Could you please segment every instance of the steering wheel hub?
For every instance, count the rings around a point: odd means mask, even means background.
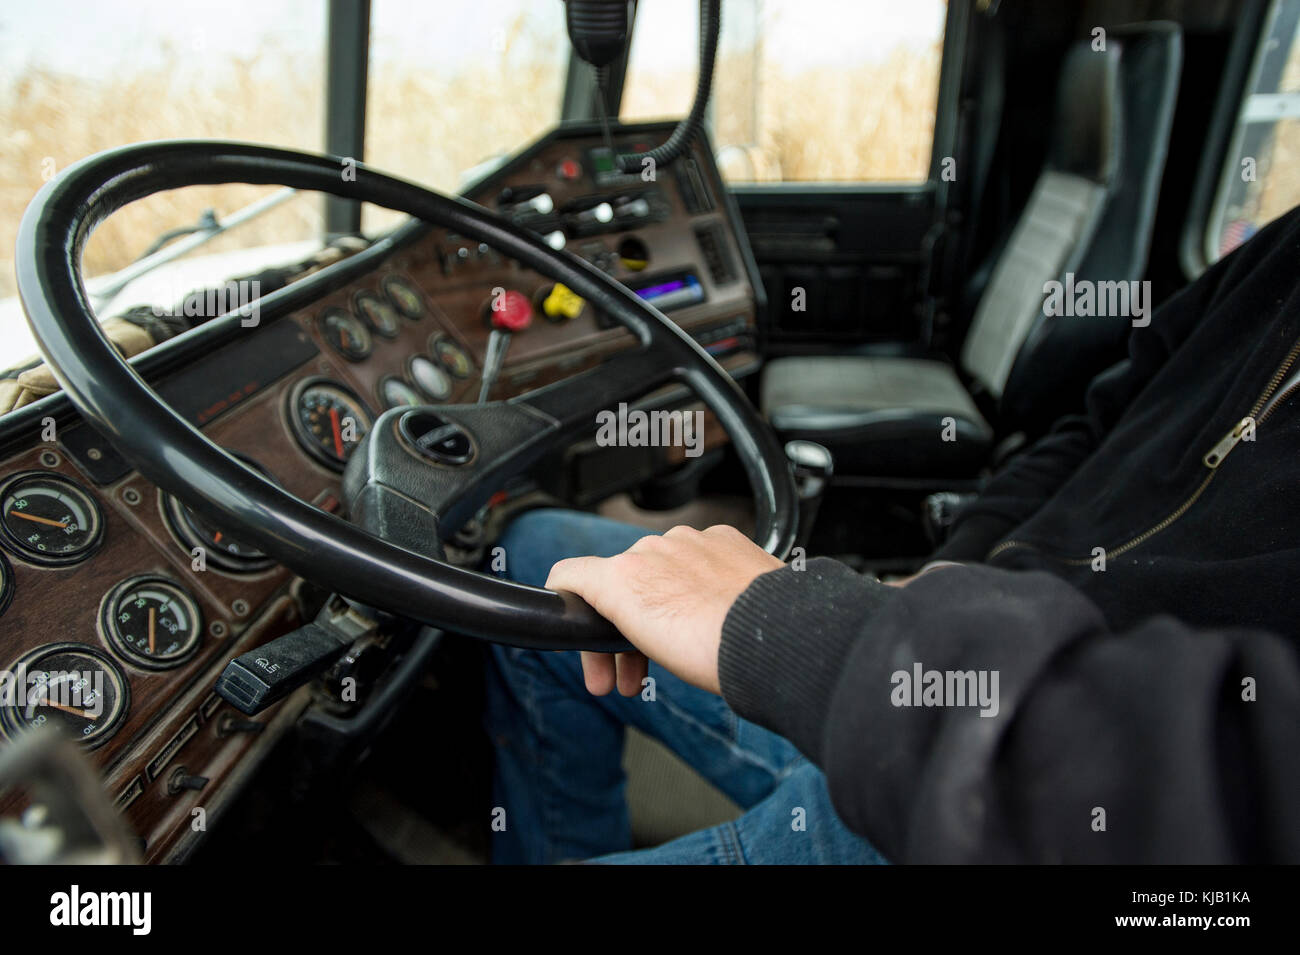
[[[402,437],[419,453],[438,464],[456,466],[469,463],[474,456],[475,450],[471,436],[462,428],[433,412],[421,409],[405,412],[398,420],[398,430]]]

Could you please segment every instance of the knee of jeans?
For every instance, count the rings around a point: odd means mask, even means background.
[[[557,520],[551,508],[526,511],[511,521],[488,554],[487,566],[496,576],[533,586],[543,586],[552,564],[558,557],[553,551],[557,528]]]
[[[493,666],[504,683],[517,687],[522,681],[531,684],[534,689],[571,688],[582,680],[581,656],[575,652],[537,650],[494,644],[490,648],[490,656]]]

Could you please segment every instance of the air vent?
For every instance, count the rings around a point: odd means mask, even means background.
[[[716,203],[714,198],[696,160],[690,157],[683,157],[673,164],[684,204],[689,214],[698,215],[714,211]]]
[[[694,233],[715,285],[722,285],[734,281],[737,277],[733,261],[729,251],[724,230],[720,223],[715,222],[695,227]]]

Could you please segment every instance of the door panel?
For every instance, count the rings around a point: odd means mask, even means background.
[[[767,291],[768,307],[763,330],[770,355],[821,351],[878,350],[880,345],[916,348],[926,337],[925,285],[929,258],[927,237],[934,221],[934,192],[928,184],[913,186],[809,187],[732,187]]]

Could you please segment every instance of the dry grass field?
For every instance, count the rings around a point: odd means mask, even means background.
[[[0,89],[0,258],[11,263],[18,222],[25,207],[50,173],[101,149],[150,139],[178,137],[230,138],[316,149],[322,141],[323,84],[319,70],[303,71],[262,52],[221,73],[219,82],[202,85],[176,80],[179,70],[119,73],[96,83],[50,72],[29,71]],[[721,61],[717,75],[716,142],[743,145],[726,156],[728,171],[740,178],[908,180],[924,179],[929,159],[940,52],[938,46],[923,52],[899,52],[886,63],[849,69],[827,67],[789,76],[776,67],[762,82],[757,110],[732,110],[732,104],[753,102],[751,63]],[[512,151],[547,128],[558,115],[563,74],[554,62],[519,63],[515,55],[504,84],[490,62],[472,74],[447,77],[415,71],[378,68],[371,71],[367,131],[367,162],[440,189],[455,189],[462,172],[496,154]],[[162,231],[194,222],[207,207],[226,214],[269,192],[263,188],[235,186],[177,190],[135,204],[112,217],[92,237],[83,260],[89,276],[117,270],[139,257]],[[205,247],[212,252],[310,237],[321,229],[319,198],[304,195]],[[696,74],[688,70],[647,78],[628,89],[624,117],[663,117],[688,102]],[[0,299],[15,293],[11,265],[0,269]],[[379,227],[386,217],[367,214],[366,228]]]
[[[715,146],[732,145],[741,149],[723,151],[724,169],[734,179],[769,181],[917,181],[927,178],[937,96],[941,49],[938,42],[925,51],[899,47],[884,63],[829,66],[792,73],[780,64],[764,63],[761,51],[719,58],[712,116]],[[637,118],[664,117],[663,103],[677,104],[681,112],[688,108],[696,77],[692,71],[632,78],[624,98],[623,116]],[[762,65],[756,97],[752,56]]]
[[[23,210],[49,174],[97,151],[134,142],[162,138],[238,138],[287,145],[320,142],[321,131],[316,111],[299,105],[320,102],[322,85],[285,71],[282,82],[270,87],[252,81],[250,72],[238,69],[227,72],[220,88],[179,88],[161,74],[118,76],[100,85],[64,75],[30,72],[0,94],[0,258],[11,264],[16,231]],[[204,209],[214,207],[219,214],[235,210],[272,190],[259,187],[234,186],[181,189],[138,202],[109,218],[90,239],[83,262],[88,275],[117,270],[139,257],[162,231],[193,223]],[[301,238],[320,227],[319,203],[297,198],[267,216],[206,246],[212,251]],[[13,293],[12,266],[0,272],[0,298]]]

